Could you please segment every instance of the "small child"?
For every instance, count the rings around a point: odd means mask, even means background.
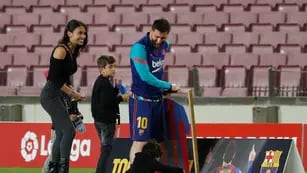
[[[96,169],[96,173],[106,173],[107,162],[112,150],[113,140],[116,128],[116,120],[120,120],[119,103],[123,101],[127,101],[130,95],[129,93],[120,94],[117,86],[112,83],[112,79],[116,72],[116,61],[114,56],[103,55],[98,58],[97,62],[100,73],[95,82],[93,87],[92,94],[91,107],[92,115],[94,119],[94,124],[98,134],[101,143],[101,147],[100,154]]]
[[[136,153],[134,161],[130,169],[125,173],[153,173],[156,171],[171,173],[184,173],[183,169],[176,167],[165,165],[159,162],[160,158],[162,155],[162,153],[160,145],[154,140],[149,140],[144,146],[141,152]]]

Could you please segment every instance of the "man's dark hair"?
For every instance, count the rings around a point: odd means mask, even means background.
[[[162,153],[160,145],[156,140],[149,140],[144,146],[142,150],[142,152],[149,154],[152,158],[157,158],[162,156]]]
[[[167,20],[163,18],[159,18],[161,19],[156,19],[153,24],[152,27],[153,32],[155,29],[156,29],[161,32],[163,33],[165,32],[169,33],[171,28],[170,24],[169,24],[168,20]]]
[[[223,155],[223,160],[227,163],[228,163],[232,160],[236,153],[236,149],[237,149],[235,141],[231,140],[227,145],[225,149],[224,156]]]
[[[97,60],[97,64],[99,68],[105,68],[108,64],[112,64],[116,62],[115,58],[113,56],[105,55],[101,55]]]

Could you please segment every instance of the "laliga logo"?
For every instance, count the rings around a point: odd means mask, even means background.
[[[30,131],[27,131],[21,141],[21,154],[24,159],[26,162],[30,162],[30,161],[34,160],[37,154],[38,148],[38,144],[37,135],[34,133]]]

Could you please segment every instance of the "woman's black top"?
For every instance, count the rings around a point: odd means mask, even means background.
[[[47,80],[51,81],[57,88],[61,88],[64,84],[71,85],[70,76],[74,74],[77,70],[77,64],[76,59],[78,55],[77,53],[72,54],[70,50],[67,45],[61,44],[63,45],[59,45],[53,49],[50,59],[49,73],[48,74]],[[66,55],[64,59],[57,59],[53,57],[53,54],[55,50],[57,47],[61,47],[65,48],[66,51]]]
[[[95,121],[106,123],[115,123],[117,118],[119,114],[119,104],[122,100],[122,97],[118,95],[119,93],[119,89],[111,84],[110,79],[101,75],[99,75],[94,84],[92,92],[91,101],[91,107],[92,115]]]

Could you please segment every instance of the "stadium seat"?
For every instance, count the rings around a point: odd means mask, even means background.
[[[301,68],[298,66],[282,66],[278,69],[282,70],[280,72],[280,77],[279,81],[280,85],[280,90],[279,92],[280,96],[298,96],[301,89],[301,75],[302,77]]]
[[[292,66],[299,66],[303,68],[303,67],[307,66],[307,61],[306,54],[300,53],[290,53],[289,55],[288,53],[288,58],[287,65]]]
[[[10,2],[13,0],[4,0],[0,1],[0,11],[2,11],[2,8],[6,6],[11,6],[12,3]]]
[[[272,53],[274,54],[261,54],[260,56],[260,60],[259,65],[267,66],[271,66],[277,68],[277,67],[282,65],[286,65],[287,57],[286,55],[277,53]]]
[[[138,40],[141,39],[144,35],[144,33],[142,32],[134,32],[136,33],[122,34],[122,43],[120,43],[126,45],[133,44]],[[172,41],[171,43],[173,43]]]
[[[13,61],[13,53],[0,52],[0,70],[1,70],[7,65],[12,65]]]
[[[227,88],[242,88],[246,87],[246,82],[247,72],[245,67],[241,66],[225,66],[222,70],[223,75],[224,79],[224,84],[223,86]]]
[[[112,8],[115,13],[127,14],[131,14],[136,12],[136,9],[134,5],[130,4],[113,4],[112,6],[114,7]]]
[[[190,5],[186,4],[170,4],[167,6],[167,10],[166,11],[172,12],[178,15],[178,14],[183,13],[191,13],[192,10],[191,9]]]
[[[54,27],[50,24],[48,25],[32,25],[30,31],[31,29],[31,32],[38,34],[48,34],[54,32]]]
[[[132,44],[128,44],[130,45],[115,45],[114,48],[114,52],[118,53],[122,56],[121,57],[130,55],[130,51],[131,47]]]
[[[119,5],[121,4],[121,0],[93,0],[93,5],[105,5],[110,9],[111,9],[115,6],[113,5]]]
[[[39,96],[41,92],[41,90],[44,86],[46,82],[46,77],[44,76],[44,72],[50,68],[47,66],[34,66],[29,70],[31,70],[30,75],[32,78],[32,85],[30,86],[21,86],[21,87],[17,89],[17,95],[22,96]]]
[[[25,53],[27,54],[21,53],[14,53],[13,64],[14,65],[27,65],[25,66],[30,67],[32,65],[39,65],[39,61],[40,59],[39,54],[35,53]]]
[[[0,33],[0,41],[1,39],[0,43],[0,47],[3,48],[8,45],[13,45],[14,43],[15,37],[16,36],[12,34],[8,34]]]
[[[307,12],[288,12],[287,15],[287,19],[286,23],[296,23],[300,25],[302,28],[305,24],[306,22],[307,24],[307,20],[306,18]]]
[[[203,20],[203,15],[198,13],[195,13],[190,12],[186,13],[181,13],[177,15],[177,24],[188,24],[192,26],[198,24],[202,24]]]
[[[177,54],[180,53],[185,53],[192,52],[191,50],[191,46],[187,44],[172,44],[170,48],[170,52],[173,53]]]
[[[191,67],[195,65],[201,65],[202,61],[202,58],[200,53],[190,53],[186,52],[188,53],[181,53],[175,54],[175,65],[186,65],[187,67]]]
[[[94,62],[94,54],[87,53],[85,52],[81,52],[81,53],[77,60],[77,64],[82,67],[85,66],[93,66],[97,64],[98,63]]]
[[[147,4],[153,5],[154,4],[160,4],[163,8],[167,8],[169,6],[167,5],[174,4],[175,4],[175,0],[167,0],[169,1],[161,0],[148,0]]]
[[[120,3],[124,5],[128,5],[127,4],[131,5],[131,4],[135,6],[135,8],[138,8],[136,9],[140,8],[140,5],[145,4],[147,4],[147,0],[137,0],[139,1],[131,0],[121,0],[121,2]]]
[[[202,33],[202,34],[205,33],[217,32],[218,29],[216,25],[210,25],[198,24],[194,26],[195,30],[195,32]]]
[[[31,49],[33,45],[39,45],[41,40],[41,36],[39,34],[33,33],[24,33],[26,34],[22,34],[14,35],[16,36],[14,41],[14,45],[19,45],[23,46],[24,45],[29,49]]]
[[[238,32],[240,33],[245,32],[246,28],[244,24],[225,24],[222,26],[222,30],[225,32],[230,32],[230,33],[234,32]]]
[[[273,53],[274,51],[274,49],[272,45],[266,45],[254,44],[256,45],[251,45],[250,48],[251,48],[251,52],[257,54],[264,54]]]
[[[167,80],[171,82],[171,83],[175,83],[178,86],[182,88],[188,88],[189,86],[189,71],[188,67],[184,66],[168,66],[167,69]]]
[[[5,25],[11,25],[12,23],[11,19],[11,15],[9,14],[4,13],[0,13],[0,19],[1,17],[0,24],[0,31],[2,31],[4,29]]]
[[[108,46],[106,45],[98,45],[94,44],[96,45],[88,45],[88,52],[89,54],[93,54],[95,57],[99,56],[104,53],[109,53],[110,51]]]
[[[6,25],[5,28],[5,32],[8,34],[23,34],[28,32],[28,29],[26,25]]]
[[[249,11],[254,13],[258,13],[269,12],[272,10],[270,5],[268,4],[250,4],[249,7]]]
[[[243,66],[247,69],[249,69],[253,66],[259,65],[259,56],[257,54],[245,53],[243,54],[231,54],[230,63],[231,66]]]
[[[51,53],[54,48],[54,46],[50,45],[42,46],[44,45],[34,45],[33,48],[33,52],[38,53],[40,55],[45,54],[49,54],[48,59],[50,58]]]
[[[95,44],[100,45],[109,45],[107,46],[111,47],[116,44],[121,44],[122,40],[122,34],[117,32],[100,32],[99,34],[95,34]]]
[[[221,53],[202,53],[203,58],[203,62],[202,64],[206,66],[213,66],[217,68],[217,69],[221,69],[224,65],[225,66],[229,65],[229,54]]]
[[[85,6],[93,4],[92,0],[85,1],[83,0],[66,0],[66,5],[78,5],[79,6],[83,9]]]
[[[223,23],[224,24],[230,23],[229,22],[229,14],[225,12],[207,12],[205,13],[204,14],[204,19],[203,24],[213,24],[219,27],[221,27]]]
[[[191,26],[188,24],[175,24],[171,26],[171,32],[178,34],[182,33],[191,32]]]
[[[299,53],[303,50],[301,50],[301,46],[297,44],[280,44],[282,45],[278,45],[277,50],[279,53],[286,54],[295,53]]]
[[[177,43],[180,44],[187,44],[193,47],[195,47],[196,44],[203,44],[204,42],[204,35],[200,33],[196,32],[189,32],[185,33],[182,33],[177,35]]]
[[[274,27],[273,24],[269,23],[261,23],[263,24],[256,23],[252,23],[250,26],[252,32],[262,33],[263,32],[272,32],[274,31]]]
[[[149,19],[148,14],[140,12],[133,12],[135,13],[131,13],[127,15],[128,14],[123,14],[122,17],[122,24],[132,24],[138,27],[142,24],[149,24]]]
[[[117,24],[115,25],[114,26],[114,31],[117,32],[125,34],[134,33],[138,31],[137,26],[132,24]]]
[[[230,13],[235,12],[243,12],[244,10],[244,6],[241,4],[222,4],[222,11]]]
[[[22,6],[4,6],[4,10],[6,14],[14,15],[15,14],[26,14],[27,12],[27,11],[26,7]]]
[[[223,4],[227,4],[228,2],[228,0],[217,0],[219,1],[213,0],[205,0],[207,1],[199,0],[193,0],[189,2],[191,3],[189,4],[194,5],[213,5],[217,7],[217,8],[221,8],[219,7]]]
[[[6,52],[11,53],[21,53],[25,54],[28,53],[28,50],[26,46],[18,45],[7,45],[4,49]]]
[[[249,27],[249,25],[253,23],[257,23],[258,16],[257,13],[247,12],[231,12],[230,15],[230,22],[228,23],[235,24],[239,24],[241,23],[245,25],[245,27]]]
[[[260,33],[260,39],[259,43],[262,44],[270,44],[274,46],[275,47],[279,44],[285,44],[286,42],[286,34],[282,32],[263,32],[265,33]]]
[[[97,66],[97,65],[93,66],[86,66],[85,69],[85,86],[89,87],[93,87],[93,85],[95,81],[99,74],[99,70]]]
[[[277,5],[275,4],[279,4],[283,3],[283,0],[257,0],[257,2],[255,3],[260,4],[267,4],[271,6],[271,8],[273,8]]]
[[[95,34],[100,34],[102,32],[107,32],[109,31],[109,27],[105,24],[91,24],[93,25],[88,25],[88,30],[89,30],[88,32],[97,35]]]
[[[60,5],[65,5],[65,0],[51,0],[53,1],[47,0],[39,0],[39,4],[40,6],[44,5],[42,6],[48,5],[52,6],[54,9],[58,9]]]
[[[232,37],[231,33],[223,32],[218,32],[214,33],[206,33],[205,36],[205,44],[215,44],[221,47],[224,44],[230,44],[232,39]]]
[[[164,66],[168,66],[171,65],[171,66],[175,65],[175,54],[167,53],[165,57],[164,64]],[[129,60],[129,66],[130,64],[130,60],[131,59],[125,58]]]
[[[244,44],[225,44],[223,47],[224,51],[229,54],[240,54],[245,53],[247,52],[246,47]]]
[[[285,4],[281,3],[283,4],[277,4],[276,6],[278,10],[278,11],[287,13],[290,12],[299,12],[300,10],[300,8],[298,4]]]
[[[296,44],[303,45],[307,44],[307,33],[305,32],[290,32],[286,35],[288,35],[287,44]]]
[[[94,22],[93,15],[89,13],[81,12],[77,14],[69,13],[71,14],[67,14],[67,18],[70,19],[74,19],[84,22],[86,22],[86,24],[94,24]]]
[[[219,47],[215,44],[198,44],[200,45],[196,45],[196,51],[202,53],[202,54],[211,53],[218,53],[219,51]]]
[[[258,33],[250,32],[233,32],[232,35],[233,36],[232,43],[235,44],[243,44],[248,46],[252,44],[258,44],[259,42],[259,35]]]
[[[252,95],[255,96],[268,96],[269,77],[269,68],[272,68],[269,66],[255,66],[251,68],[252,74]]]
[[[263,12],[258,14],[259,18],[259,23],[270,23],[274,25],[275,25],[279,23],[285,23],[286,21],[286,13],[282,12]]]
[[[163,8],[163,6],[159,4],[141,4],[140,7],[140,11],[145,12],[150,12],[148,11],[155,13],[159,13],[160,11],[160,13],[164,11]],[[167,2],[166,0],[165,2]]]
[[[160,13],[162,12],[154,12],[156,13],[150,12],[151,13],[147,12],[146,13],[148,14],[149,18],[148,24],[152,24],[154,21],[154,20],[158,19],[162,17],[168,20],[170,24],[175,24],[176,20],[176,14],[174,13],[164,12]]]
[[[108,13],[108,7],[105,5],[87,5],[84,7],[84,11],[89,14],[92,14],[94,17],[94,15],[104,13]]]
[[[202,92],[201,90],[201,96],[206,97],[216,97],[221,96],[221,87],[211,87],[213,88],[206,87],[208,88],[201,88]]]
[[[66,24],[67,20],[67,15],[62,13],[55,12],[53,13],[47,13],[41,14],[40,23],[41,24],[50,24],[54,26],[55,27],[57,27],[61,24]],[[53,20],[50,20],[51,19]]]
[[[216,67],[212,66],[196,66],[196,67],[198,74],[199,86],[202,88],[208,88],[217,87],[218,81],[218,71]]]
[[[197,14],[198,13],[203,14],[201,13],[210,12],[215,12],[217,11],[217,7],[213,5],[205,5],[195,4],[194,6],[193,4],[194,10]]]
[[[107,24],[109,27],[113,27],[114,25],[122,23],[121,22],[121,15],[120,13],[108,12],[110,13],[103,12],[101,13],[94,14],[94,24],[103,25]],[[109,19],[112,18],[112,20]]]
[[[246,8],[247,7],[251,4],[256,4],[256,0],[229,0],[229,4],[241,4]]]
[[[44,45],[51,45],[55,46],[61,38],[62,38],[63,34],[59,32],[54,32],[50,33],[42,33],[41,36],[41,43],[39,44]]]
[[[285,23],[281,24],[277,24],[276,29],[278,32],[283,32],[287,33],[292,32],[299,32],[300,30],[300,26],[297,24],[290,24]]]
[[[79,5],[61,5],[59,8],[59,12],[67,15],[70,14],[75,15],[76,18],[78,14],[81,13],[81,9]]]
[[[302,6],[307,3],[307,1],[305,0],[284,0],[284,3],[287,4],[299,4],[297,5]]]
[[[7,75],[6,80],[7,78],[6,86],[16,87],[26,86],[28,82],[28,74],[27,67],[23,65],[21,66],[17,66],[9,65],[11,66],[6,66],[6,71]]]

